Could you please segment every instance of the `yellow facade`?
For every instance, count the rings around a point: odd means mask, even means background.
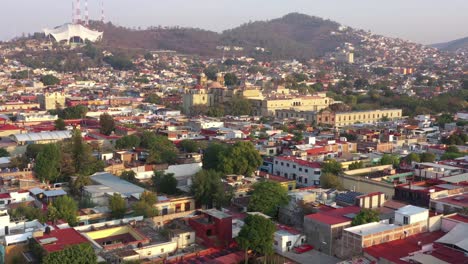
[[[129,234],[133,236],[136,240],[141,240],[145,238],[140,235],[140,234],[131,227],[129,226],[117,226],[119,227],[114,227],[96,231],[87,232],[86,235],[90,238],[94,240],[109,237],[125,234]]]
[[[47,92],[39,95],[38,98],[39,103],[42,109],[46,110],[50,110],[55,109],[58,107],[64,107],[65,105],[65,94],[62,92]]]
[[[254,108],[254,115],[269,116],[274,116],[276,111],[277,110],[292,109],[298,111],[319,111],[328,107],[333,101],[333,99],[325,96],[309,96],[295,97],[285,96],[283,97],[268,97],[264,99],[255,99],[251,100],[253,104]]]
[[[195,208],[195,201],[193,197],[185,196],[181,197],[171,198],[167,200],[158,201],[154,206],[158,209],[159,215],[168,215],[182,212],[194,210]]]
[[[339,127],[361,123],[375,123],[380,121],[384,118],[387,118],[389,120],[393,120],[398,119],[402,117],[402,109],[383,109],[381,110],[352,111],[348,112],[334,112],[327,110],[317,114],[316,120],[317,124],[325,124],[334,126]]]

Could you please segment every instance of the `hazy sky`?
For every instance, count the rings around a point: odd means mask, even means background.
[[[291,12],[298,12],[330,19],[346,25],[393,37],[399,37],[421,43],[430,43],[443,42],[468,36],[468,0],[228,0],[104,0],[106,20],[124,26],[136,27],[140,26],[144,27],[154,25],[171,26],[175,25],[197,27],[217,31],[221,31],[249,21],[270,19],[280,17]],[[0,39],[6,40],[24,33],[36,32],[46,27],[52,27],[71,21],[71,10],[72,0],[1,0],[0,7]],[[100,0],[89,0],[90,19],[100,19]],[[83,13],[85,0],[81,0]]]

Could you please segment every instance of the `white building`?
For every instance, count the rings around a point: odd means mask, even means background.
[[[296,180],[297,184],[303,186],[315,186],[320,185],[321,167],[320,163],[303,160],[290,156],[278,156],[274,157],[273,166],[273,174],[284,177],[288,179]]]
[[[68,23],[53,29],[44,29],[45,35],[51,37],[58,42],[65,41],[69,43],[75,38],[79,38],[80,42],[90,41],[95,42],[101,40],[104,32],[95,31],[88,28],[80,24],[72,24]]]
[[[292,229],[293,228],[287,228],[285,229],[281,229],[277,230],[274,234],[274,248],[276,252],[281,253],[285,252],[292,251],[295,247],[303,245],[306,241],[306,236],[297,231]]]
[[[415,223],[428,220],[429,214],[429,213],[428,209],[411,205],[407,205],[395,211],[395,224],[404,225],[412,224]]]

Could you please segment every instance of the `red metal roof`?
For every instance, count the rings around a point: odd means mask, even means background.
[[[348,207],[326,210],[327,211],[321,210],[320,212],[313,214],[307,215],[306,217],[313,220],[324,223],[328,225],[333,225],[352,221],[352,219],[344,216],[345,215],[354,213],[356,214],[360,212],[361,208],[357,206],[348,206]]]
[[[321,168],[321,164],[318,162],[312,162],[296,158],[297,157],[285,156],[277,156],[276,159],[293,162],[301,166],[309,167],[314,168]]]
[[[20,130],[20,128],[14,125],[8,124],[3,124],[5,125],[0,125],[0,131],[13,130]]]
[[[0,195],[0,199],[6,199],[11,198],[10,194],[8,193],[1,193]]]
[[[35,237],[35,240],[39,242],[44,239],[51,238],[55,238],[58,240],[49,244],[42,245],[43,249],[50,253],[63,250],[66,247],[70,246],[84,243],[88,243],[88,240],[77,231],[71,227],[66,229],[57,229],[53,230],[48,234],[44,233],[44,235],[40,237]]]
[[[405,257],[412,253],[421,250],[421,246],[433,243],[435,241],[446,234],[440,230],[435,232],[428,232],[410,236],[404,239],[401,239],[382,244],[369,247],[364,249],[364,253],[365,252],[374,257],[378,259],[383,258],[392,262],[395,263],[407,264],[408,263],[399,259]],[[451,253],[447,255],[446,252],[448,248],[439,245],[432,253],[433,256],[443,260],[447,261],[447,257],[452,258],[455,256],[449,256],[457,252],[455,250],[449,249]],[[457,262],[449,261],[449,263],[465,263],[463,262]],[[441,251],[438,253],[434,252]],[[420,245],[417,244],[420,242]]]

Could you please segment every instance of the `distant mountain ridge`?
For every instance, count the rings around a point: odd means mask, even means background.
[[[443,43],[432,44],[431,46],[440,50],[447,51],[455,51],[461,49],[468,49],[468,37],[463,38],[451,41]]]
[[[230,46],[239,46],[244,48],[243,54],[259,57],[266,56],[277,59],[286,59],[293,58],[304,59],[322,55],[334,50],[345,42],[356,43],[360,40],[351,34],[343,34],[339,23],[315,17],[297,13],[290,13],[280,18],[264,21],[249,22],[238,27],[219,33],[207,30],[191,28],[170,27],[153,27],[146,29],[138,30],[117,26],[110,23],[104,24],[97,22],[92,23],[92,27],[104,32],[103,45],[114,48],[155,50],[162,49],[174,50],[186,54],[195,54],[203,56],[211,56],[221,54],[217,47],[221,45]],[[262,48],[260,53],[258,48]]]

